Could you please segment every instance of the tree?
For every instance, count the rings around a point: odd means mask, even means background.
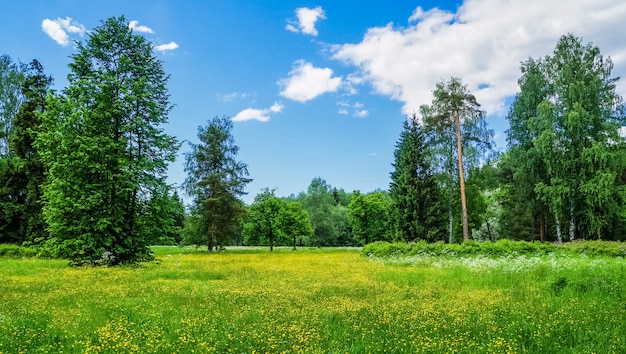
[[[164,133],[162,125],[166,123],[171,108],[166,84],[168,79],[162,64],[153,54],[153,45],[140,35],[135,35],[124,17],[108,19],[90,33],[86,42],[79,44],[70,64],[69,85],[59,96],[48,96],[46,112],[42,116],[43,132],[38,135],[36,145],[49,172],[44,192],[45,205],[43,211],[50,235],[49,245],[61,256],[78,263],[121,263],[141,261],[152,258],[148,243],[149,237],[143,233],[140,226],[157,220],[142,220],[141,206],[164,184],[167,163],[174,160],[178,145],[175,138]]]
[[[441,82],[437,84],[433,94],[434,98],[430,106],[424,105],[419,108],[426,128],[434,130],[438,136],[452,134],[456,137],[456,150],[462,210],[463,240],[469,239],[469,233],[467,204],[465,190],[465,178],[463,158],[463,142],[469,140],[488,145],[487,139],[492,135],[485,127],[484,118],[484,112],[480,110],[480,105],[459,78],[452,78],[447,82]]]
[[[14,63],[8,55],[0,55],[0,157],[7,157],[9,149],[9,141],[12,134],[13,119],[18,112],[23,99],[22,89],[26,71],[25,65],[18,63]]]
[[[293,250],[295,250],[297,245],[304,245],[305,239],[308,243],[308,239],[313,232],[310,218],[308,213],[303,208],[300,202],[287,200],[283,199],[284,204],[282,209],[281,220],[281,229],[285,236],[291,236]]]
[[[415,115],[404,122],[403,129],[394,152],[394,169],[391,173],[390,194],[391,200],[390,219],[395,238],[407,241],[424,240],[433,242],[445,239],[445,226],[442,193],[439,188],[437,180],[432,171],[430,163],[431,158],[427,143],[426,133]]]
[[[310,241],[311,245],[319,247],[324,246],[330,246],[335,243],[336,235],[336,231],[333,222],[333,214],[334,199],[331,192],[331,188],[324,179],[320,177],[316,177],[311,182],[303,198],[303,206],[310,216],[313,229],[313,234]]]
[[[504,185],[503,196],[503,208],[501,216],[502,233],[511,238],[530,240],[539,238],[542,242],[546,240],[548,232],[548,207],[536,194],[535,187],[539,182],[548,183],[546,165],[542,160],[536,146],[538,130],[532,128],[531,123],[533,118],[539,116],[539,104],[547,99],[550,87],[547,76],[545,63],[543,59],[537,60],[529,59],[521,65],[522,76],[518,81],[521,90],[515,97],[507,116],[510,126],[507,132],[507,138],[509,150],[501,157],[499,167],[501,180]]]
[[[582,43],[581,39],[570,34],[561,37],[552,56],[543,61],[545,78],[548,89],[546,97],[537,107],[538,115],[530,119],[528,124],[533,131],[533,142],[535,151],[546,168],[546,175],[534,185],[539,200],[547,205],[554,219],[558,241],[562,240],[562,229],[568,229],[570,241],[576,238],[601,238],[609,233],[614,226],[621,223],[620,211],[623,207],[626,195],[626,188],[619,178],[626,167],[626,157],[625,140],[618,132],[625,122],[625,114],[621,96],[616,93],[616,83],[618,79],[611,76],[613,65],[610,59],[603,58],[598,47]]]
[[[374,192],[363,195],[357,192],[353,197],[349,207],[349,219],[354,238],[362,245],[377,241],[388,241],[390,238],[389,226],[390,198],[386,193],[380,192]]]
[[[236,160],[238,150],[231,132],[234,123],[228,118],[215,116],[206,127],[198,127],[198,137],[201,144],[191,144],[191,151],[186,156],[185,172],[189,173],[184,185],[188,194],[194,198],[194,204],[201,217],[202,230],[206,232],[206,241],[210,252],[216,246],[224,246],[228,240],[236,236],[241,219],[245,211],[244,204],[237,198],[246,194],[243,187],[252,180],[246,177],[248,173],[246,164]]]
[[[247,243],[264,240],[270,245],[270,251],[273,251],[274,246],[282,231],[281,218],[281,214],[283,206],[279,198],[274,195],[274,190],[265,189],[255,197],[254,202],[248,210],[248,221],[244,226],[244,238]]]
[[[40,242],[45,236],[45,227],[42,214],[42,192],[41,187],[44,183],[44,175],[46,170],[34,143],[36,136],[41,131],[41,121],[40,116],[45,110],[45,101],[48,90],[52,82],[52,78],[44,74],[43,67],[37,60],[33,60],[28,66],[22,89],[23,101],[12,123],[12,133],[9,140],[9,162],[7,172],[0,175],[0,184],[6,189],[6,195],[11,196],[12,206],[5,206],[14,210],[13,228],[9,227],[5,232],[13,234],[16,241]]]

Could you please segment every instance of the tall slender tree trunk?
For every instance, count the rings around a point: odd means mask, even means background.
[[[449,204],[449,244],[452,244],[453,242],[453,214],[452,201],[450,201]]]
[[[557,242],[560,243],[562,242],[562,237],[560,220],[556,212],[555,214],[556,231],[557,235]]]
[[[463,234],[464,241],[469,239],[468,218],[466,202],[465,187],[463,164],[461,133],[460,112],[456,110],[455,121],[456,125],[457,147],[458,163],[460,183],[462,210]]]
[[[574,203],[572,198],[570,198],[570,215],[569,234],[569,240],[572,241],[575,239],[575,229],[574,210]]]
[[[539,215],[539,241],[540,239],[542,243],[543,242],[546,240],[546,235],[544,234],[545,228],[544,220],[543,215]]]

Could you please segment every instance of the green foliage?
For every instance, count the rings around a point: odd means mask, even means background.
[[[46,170],[34,143],[36,136],[41,130],[41,121],[39,117],[45,110],[45,101],[47,92],[53,80],[44,74],[42,65],[34,59],[27,68],[22,90],[24,100],[12,123],[12,133],[9,140],[9,157],[5,158],[0,169],[0,186],[4,197],[0,204],[4,217],[0,227],[7,241],[19,243],[27,241],[31,243],[47,238],[42,212],[42,192],[41,187],[44,183]]]
[[[11,58],[7,55],[0,55],[0,158],[6,157],[9,153],[9,140],[11,139],[13,127],[13,121],[19,109],[24,98],[22,92],[23,84],[26,72],[26,68],[24,64],[17,62],[13,62]]]
[[[274,193],[274,190],[265,189],[255,197],[254,202],[248,209],[247,218],[243,228],[244,242],[247,245],[269,245],[272,251],[275,245],[291,245],[295,251],[297,245],[303,245],[304,241],[312,234],[312,227],[308,215],[299,202],[277,198]]]
[[[614,257],[626,257],[626,244],[622,242],[606,241],[579,241],[561,244],[523,241],[515,241],[502,239],[495,242],[484,242],[466,241],[461,244],[446,244],[442,242],[430,243],[422,241],[412,243],[392,242],[376,242],[366,245],[362,251],[362,255],[378,257],[425,255],[432,256],[504,256],[519,255],[532,256],[552,254],[579,255]]]
[[[28,247],[24,247],[13,244],[0,244],[0,257],[11,257],[16,258],[29,257],[33,257],[37,255],[37,250]]]
[[[582,43],[581,39],[570,34],[561,37],[552,55],[540,60],[529,60],[522,65],[521,92],[516,98],[509,114],[511,152],[507,162],[510,173],[507,178],[509,199],[505,206],[520,204],[518,213],[523,219],[519,223],[525,225],[531,224],[529,217],[538,225],[541,239],[550,232],[550,239],[562,240],[564,235],[569,239],[619,239],[623,223],[621,211],[624,207],[625,188],[622,175],[626,167],[626,151],[623,138],[619,134],[619,130],[624,124],[625,117],[622,99],[616,92],[617,78],[610,77],[613,65],[610,59],[603,58],[598,47]],[[505,212],[504,217],[515,218],[515,212]]]
[[[363,195],[356,191],[349,205],[349,212],[348,219],[350,222],[354,238],[362,245],[377,241],[384,241],[390,239],[389,224],[389,216],[391,204],[390,198],[386,193],[380,192],[374,192]]]
[[[335,243],[337,232],[334,227],[332,214],[333,212],[334,200],[331,192],[331,188],[323,178],[319,177],[315,177],[312,181],[307,190],[302,203],[305,210],[309,213],[313,229],[313,233],[310,239],[310,245],[319,247],[322,246],[330,246]]]
[[[424,240],[433,242],[445,239],[445,206],[443,202],[443,194],[432,171],[430,162],[431,154],[427,146],[427,138],[426,133],[415,117],[404,121],[404,127],[394,153],[394,170],[391,174],[390,193],[391,202],[389,216],[394,238],[407,241]],[[364,239],[365,234],[359,231],[359,238],[361,242],[367,243],[377,240],[384,240],[379,233],[377,238]]]
[[[69,86],[58,96],[48,95],[47,110],[42,116],[42,133],[38,134],[36,144],[43,161],[49,168],[48,179],[44,191],[44,217],[48,225],[49,239],[46,246],[54,250],[58,255],[79,264],[124,263],[150,259],[149,236],[145,234],[151,223],[159,224],[163,221],[151,219],[155,214],[144,213],[144,206],[163,188],[167,163],[173,161],[178,147],[176,139],[164,133],[162,127],[166,122],[171,108],[166,84],[168,77],[164,72],[162,63],[154,56],[152,45],[143,36],[133,34],[125,18],[109,18],[92,31],[86,43],[80,43],[70,65]]]
[[[232,121],[226,117],[220,118],[216,116],[210,121],[206,127],[198,127],[198,137],[201,144],[191,144],[191,151],[186,156],[185,170],[188,174],[185,184],[186,193],[193,197],[193,209],[198,213],[202,225],[197,230],[204,233],[209,250],[230,244],[237,236],[242,218],[245,212],[245,206],[238,198],[245,194],[244,186],[252,180],[246,177],[248,173],[246,164],[236,160],[238,150],[231,132],[233,125]]]

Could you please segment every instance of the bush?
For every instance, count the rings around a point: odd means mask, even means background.
[[[36,256],[37,252],[35,249],[30,248],[26,247],[22,247],[14,244],[0,244],[0,257],[8,257],[15,258],[28,257],[32,257]]]
[[[361,253],[366,256],[374,256],[379,257],[422,255],[439,256],[473,256],[478,255],[489,256],[522,255],[544,255],[559,252],[578,254],[584,254],[590,256],[626,257],[626,243],[611,241],[577,241],[560,244],[522,241],[515,241],[503,239],[494,242],[478,242],[470,240],[466,241],[461,244],[447,244],[442,242],[430,243],[419,241],[414,243],[386,242],[376,242],[366,245]]]

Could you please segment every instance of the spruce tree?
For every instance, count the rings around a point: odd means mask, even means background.
[[[431,169],[429,151],[426,143],[427,139],[424,129],[417,120],[416,115],[404,121],[404,127],[394,153],[394,170],[391,174],[390,194],[392,201],[390,214],[396,239],[407,241],[424,240],[431,242],[445,240],[445,211],[437,181]]]
[[[22,90],[24,100],[13,122],[12,133],[9,143],[9,150],[14,160],[9,171],[12,180],[10,194],[14,196],[19,212],[16,217],[19,222],[19,229],[15,230],[20,241],[41,242],[45,237],[45,226],[42,214],[42,192],[41,187],[44,183],[46,169],[34,144],[36,136],[41,130],[41,121],[40,116],[45,110],[45,101],[48,90],[52,82],[52,78],[44,74],[43,67],[38,60],[33,60],[28,67]]]

